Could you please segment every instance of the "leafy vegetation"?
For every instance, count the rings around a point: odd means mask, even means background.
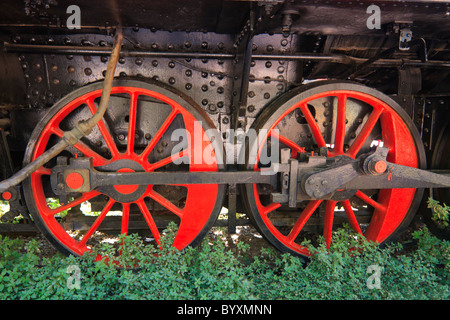
[[[444,228],[448,226],[449,226],[450,206],[444,203],[442,205],[436,200],[430,197],[427,202],[428,206],[426,206],[432,210],[432,220],[435,221],[438,226],[443,229]]]
[[[121,255],[117,255],[117,250],[111,244],[105,243],[98,249],[81,257],[55,255],[51,257],[41,257],[39,243],[34,240],[28,242],[4,237],[0,239],[0,299],[153,299],[181,299],[188,300],[210,299],[362,299],[450,299],[450,243],[433,237],[426,229],[415,232],[414,238],[417,243],[414,250],[404,251],[399,243],[382,248],[373,243],[368,242],[346,229],[340,229],[334,235],[332,248],[327,250],[324,241],[317,249],[306,243],[312,253],[311,259],[307,262],[287,254],[281,254],[271,249],[262,249],[259,255],[252,257],[246,254],[247,244],[239,244],[239,254],[233,254],[219,237],[206,239],[196,248],[188,248],[180,252],[171,246],[175,231],[172,224],[158,249],[146,244],[136,234],[120,238],[122,244]],[[94,261],[101,254],[102,261]]]

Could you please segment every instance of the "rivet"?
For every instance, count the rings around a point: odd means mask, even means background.
[[[171,60],[168,64],[168,65],[170,68],[174,68],[175,67],[175,63],[172,61]]]
[[[249,105],[247,108],[248,111],[251,112],[255,111],[255,106],[253,105]]]
[[[101,56],[100,58],[101,62],[106,63],[108,61],[108,57],[106,56]]]
[[[185,45],[186,48],[190,48],[192,45],[190,41],[185,41],[184,45]]]
[[[270,93],[266,92],[265,94],[264,92],[264,97],[265,99],[269,99],[270,97]]]
[[[224,102],[223,101],[219,101],[217,104],[218,109],[219,108],[222,108],[224,106]]]
[[[125,62],[125,58],[124,57],[120,57],[119,59],[119,63],[122,64],[126,63]]]
[[[186,83],[185,88],[187,89],[185,90],[190,90],[192,88],[192,84],[190,83]]]
[[[208,90],[208,86],[206,85],[202,85],[201,89],[204,93],[205,92]]]
[[[142,58],[136,58],[135,63],[137,65],[142,65],[143,62]]]
[[[171,77],[170,79],[169,77],[169,83],[173,85],[173,83],[174,85],[176,81],[175,78]]]
[[[72,73],[76,70],[75,69],[73,66],[69,66],[67,70],[69,74],[70,73]]]
[[[224,93],[224,88],[222,87],[218,87],[217,90],[218,93],[220,94]]]
[[[249,97],[251,98],[255,97],[255,92],[254,91],[250,91],[248,94]]]
[[[208,100],[207,99],[203,99],[202,102],[202,104],[206,106],[208,104]]]
[[[70,80],[69,83],[70,86],[75,86],[76,85],[76,81],[74,80]]]
[[[152,60],[152,66],[154,67],[158,66],[158,61],[156,60]]]
[[[193,76],[192,75],[192,70],[188,69],[185,71],[185,75],[189,77]]]
[[[201,45],[202,48],[205,49],[208,47],[208,42],[204,41],[203,41]]]
[[[90,75],[92,74],[92,70],[89,68],[85,68],[84,71],[85,75],[89,76]]]
[[[266,68],[270,68],[272,66],[272,62],[268,61],[265,63]]]

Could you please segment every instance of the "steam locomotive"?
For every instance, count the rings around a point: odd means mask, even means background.
[[[172,245],[179,249],[198,244],[214,225],[225,225],[232,233],[239,224],[251,223],[276,248],[302,257],[310,254],[301,241],[323,237],[328,247],[332,242],[333,231],[345,225],[368,240],[383,243],[393,241],[409,225],[418,209],[429,227],[439,236],[449,239],[449,228],[438,226],[426,204],[427,198],[449,203],[450,93],[450,1],[412,0],[266,0],[124,1],[6,0],[0,13],[0,138],[1,198],[10,204],[10,211],[1,218],[7,220],[22,214],[26,224],[37,228],[63,253],[80,255],[98,245],[97,232],[125,234],[144,231],[158,244],[164,228],[172,221],[178,225]],[[227,220],[218,219],[220,213],[227,212]]]

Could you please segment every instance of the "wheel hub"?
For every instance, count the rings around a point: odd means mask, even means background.
[[[137,200],[142,197],[147,189],[147,186],[143,185],[113,185],[111,186],[103,186],[97,189],[102,193],[106,194],[115,200],[121,202],[129,203]],[[98,171],[107,172],[121,172],[126,173],[139,172],[143,172],[145,171],[142,165],[137,162],[130,159],[121,159],[104,166],[96,168]]]

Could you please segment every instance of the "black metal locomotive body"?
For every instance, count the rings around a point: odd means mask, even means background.
[[[0,32],[2,51],[0,69],[1,181],[11,177],[15,171],[34,160],[68,129],[95,112],[117,30],[122,29],[123,39],[110,100],[102,125],[29,176],[22,184],[16,184],[2,194],[3,200],[10,200],[12,214],[22,214],[64,252],[82,254],[89,237],[97,228],[122,231],[150,229],[156,240],[167,221],[178,220],[181,229],[175,245],[180,248],[197,243],[215,222],[222,204],[229,208],[228,225],[231,232],[236,226],[236,210],[247,213],[263,235],[279,249],[297,254],[308,255],[299,242],[303,231],[323,234],[329,244],[333,226],[346,222],[369,239],[381,242],[389,240],[410,222],[426,192],[441,201],[448,201],[448,162],[450,89],[450,1],[336,1],[332,0],[272,1],[86,1],[28,0],[4,2],[0,20]],[[175,166],[169,160],[180,141],[171,139],[178,128],[194,134],[196,122],[203,122],[200,132],[214,130],[219,134],[207,138],[206,147],[211,146],[217,165],[204,164]],[[255,148],[249,140],[249,132],[276,129],[278,133],[264,136],[267,146],[278,140],[282,163],[274,181],[251,174],[262,169],[244,153]],[[81,203],[88,200],[101,217],[110,217],[111,224],[95,218],[77,220]],[[92,172],[130,173],[127,182],[98,182],[106,177]],[[171,173],[159,179],[144,174],[130,178],[132,172]],[[51,199],[59,199],[60,205],[56,213],[45,207]],[[84,230],[84,236],[68,236],[68,230]],[[341,176],[364,179],[353,185]],[[64,209],[72,209],[73,216],[58,216]],[[419,171],[408,171],[405,166],[418,168],[429,175],[421,176]],[[70,107],[71,101],[79,101],[83,108]],[[123,213],[112,218],[107,212],[114,210]],[[397,187],[388,186],[397,173]],[[130,179],[137,179],[139,187],[134,188]],[[164,211],[169,211],[175,218],[165,218]],[[213,176],[210,171],[229,173]],[[70,187],[69,173],[75,184]],[[83,190],[87,179],[91,185]],[[283,149],[289,151],[283,160]]]

